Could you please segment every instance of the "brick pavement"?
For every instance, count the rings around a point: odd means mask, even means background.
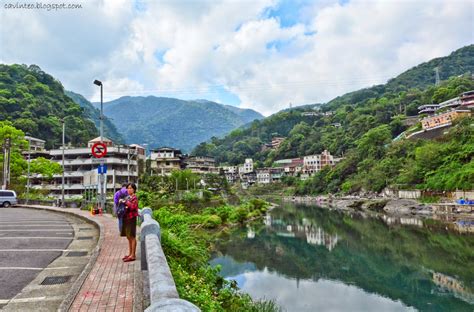
[[[134,291],[138,285],[135,285],[136,278],[135,274],[139,274],[136,268],[139,264],[139,260],[132,262],[123,262],[122,257],[128,254],[128,242],[126,238],[119,236],[117,220],[109,215],[93,216],[93,218],[102,225],[104,232],[104,236],[102,246],[97,260],[74,300],[69,311],[134,311]],[[87,211],[81,211],[78,213],[87,215]],[[138,242],[137,243],[137,260],[139,255]],[[139,304],[135,302],[135,307]]]

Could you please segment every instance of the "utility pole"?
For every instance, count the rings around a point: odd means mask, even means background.
[[[26,199],[26,203],[28,206],[29,198],[30,180],[30,170],[31,152],[31,139],[32,138],[28,137],[28,143],[29,141],[28,150],[28,155],[27,172],[27,190],[26,195],[27,193]]]
[[[2,188],[3,190],[7,189],[10,179],[10,149],[11,139],[9,138],[5,138],[4,143],[4,156],[3,175],[3,179]]]
[[[65,121],[63,117],[62,122],[62,167],[62,181],[61,198],[62,196],[61,203],[61,207],[65,207],[65,196],[64,192],[65,182]]]

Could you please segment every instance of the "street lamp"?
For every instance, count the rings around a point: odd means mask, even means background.
[[[100,100],[101,104],[100,117],[100,141],[102,144],[103,140],[103,89],[103,84],[102,82],[98,80],[94,80],[94,84],[98,86],[100,86]],[[100,176],[100,198],[101,206],[105,211],[106,187],[107,181],[105,181],[105,187],[104,184],[104,180],[103,173],[101,173]]]
[[[94,80],[94,82],[93,83],[98,86],[100,86],[100,100],[101,104],[100,117],[100,140],[102,143],[103,139],[103,86],[102,82],[98,80]]]

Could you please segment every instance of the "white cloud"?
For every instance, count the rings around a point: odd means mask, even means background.
[[[9,63],[35,63],[62,81],[65,87],[97,101],[97,89],[91,84],[94,79],[101,79],[107,88],[106,99],[127,95],[149,94],[174,96],[180,98],[198,98],[218,87],[231,92],[239,97],[242,107],[253,108],[267,115],[285,107],[291,102],[295,105],[309,103],[323,102],[343,93],[383,82],[409,68],[432,58],[446,55],[458,48],[474,42],[473,5],[471,1],[352,1],[343,5],[336,1],[318,1],[295,8],[293,13],[300,22],[285,26],[283,17],[269,15],[269,8],[279,7],[278,1],[148,1],[137,11],[137,1],[125,0],[78,1],[85,8],[78,10],[50,12],[1,9],[2,27],[0,31],[0,60]]]

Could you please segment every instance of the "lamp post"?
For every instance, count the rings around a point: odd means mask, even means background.
[[[100,142],[103,142],[103,112],[103,84],[102,82],[98,80],[94,80],[94,84],[98,86],[100,86],[100,100],[101,104],[100,117]],[[105,212],[105,206],[106,180],[104,184],[104,180],[103,173],[100,173],[100,201],[101,207]]]
[[[64,191],[65,181],[65,119],[61,119],[62,125],[62,169],[62,177],[61,200],[61,207],[64,207],[65,199]]]
[[[93,83],[98,86],[100,86],[100,100],[101,104],[100,117],[100,140],[102,143],[103,139],[103,84],[102,82],[98,80],[94,80],[94,82]]]

